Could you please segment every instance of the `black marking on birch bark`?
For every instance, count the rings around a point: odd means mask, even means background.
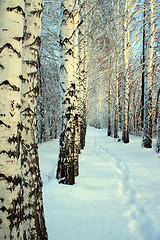
[[[36,15],[36,17],[40,17],[42,13],[43,9],[44,8],[38,10],[32,11],[29,13],[32,15]]]
[[[14,134],[12,137],[9,137],[8,141],[10,144],[12,143],[16,144],[14,143],[20,143],[21,137],[20,135],[15,136]]]
[[[21,109],[21,105],[17,103],[16,107],[19,111]]]
[[[3,69],[5,69],[3,65],[1,64],[0,63],[0,68]]]
[[[37,46],[40,47],[41,42],[41,38],[38,36],[33,43],[32,43],[28,45],[25,46],[27,47],[31,46],[29,47],[33,46]]]
[[[39,91],[38,84],[36,87],[27,92],[22,95],[25,96],[30,93],[32,92],[36,94],[37,97]]]
[[[4,202],[4,198],[1,198],[0,196],[0,201],[3,202]]]
[[[21,75],[19,75],[19,77],[23,84],[24,83],[29,82],[29,80],[25,78]]]
[[[70,98],[66,98],[63,102],[62,104],[70,104]]]
[[[17,151],[13,151],[9,150],[8,153],[6,150],[2,150],[0,153],[1,154],[6,154],[10,157],[8,158],[14,157],[12,158],[17,158],[18,160],[19,156],[19,153]]]
[[[12,118],[13,117],[15,116],[15,112],[13,115],[11,112],[9,112]]]
[[[14,86],[16,85],[11,85],[8,80],[3,81],[1,84],[0,82],[0,86],[6,85],[10,86],[13,90],[14,91],[18,91],[19,93],[20,89],[21,88]]]
[[[3,174],[0,174],[1,181],[2,180],[8,181],[6,182],[8,183],[13,183],[13,185],[17,186],[22,183],[22,178],[19,176],[15,176],[14,178],[11,176],[7,176]]]
[[[38,63],[37,62],[32,60],[32,61],[27,60],[23,62],[27,64],[27,65],[36,67],[38,70]]]
[[[31,117],[32,116],[36,116],[36,113],[33,111],[32,110],[29,106],[28,108],[27,108],[20,113],[24,116],[28,116]]]
[[[0,119],[0,125],[3,125],[8,128],[11,128],[11,126],[6,124],[2,121]]]
[[[26,41],[33,35],[30,33],[25,32],[24,35],[23,40]]]
[[[25,4],[25,6],[31,6],[31,3],[26,2],[26,0],[24,0]]]
[[[18,123],[17,125],[17,129],[21,131],[25,130],[26,132],[27,134],[29,130],[29,128],[24,126],[22,123]]]
[[[61,72],[62,70],[66,72],[67,73],[68,73],[66,68],[65,68],[64,64],[61,64],[60,69]]]
[[[66,25],[67,26],[66,20],[64,19],[62,19],[61,23],[61,27],[62,26]]]
[[[14,37],[15,40],[21,42],[19,41],[23,40],[23,37]]]
[[[75,95],[75,91],[73,90],[69,90],[67,95],[70,95],[68,96],[73,97]]]
[[[21,210],[21,203],[22,201],[20,193],[18,193],[16,198],[12,200],[12,201],[9,208],[5,208],[7,207],[3,205],[1,209],[1,211],[6,212],[7,212],[7,219],[9,219],[10,225],[9,224],[10,235],[10,239],[14,239],[14,238],[12,234],[12,229],[15,227],[17,230],[17,235],[16,239],[19,239],[19,228],[20,224],[22,221],[23,220]],[[3,238],[6,239],[6,237]]]
[[[35,78],[38,73],[38,71],[33,72],[27,73],[28,76],[32,78]]]
[[[69,13],[68,9],[65,8],[62,13],[63,15],[67,16],[68,15],[69,17],[70,11]]]
[[[66,55],[72,55],[72,57],[74,57],[74,53],[72,49],[71,48],[69,49],[68,50],[65,54]]]
[[[16,13],[20,13],[24,18],[25,16],[25,14],[23,10],[20,6],[17,6],[12,8],[8,7],[7,10],[7,11],[11,11],[9,12],[15,11]]]
[[[15,53],[16,53],[19,58],[21,57],[21,53],[17,52],[10,43],[6,43],[3,47],[0,48],[0,53],[6,48],[10,49]]]
[[[70,115],[70,113],[66,113],[68,114],[65,114],[65,117],[68,119],[66,120],[70,120],[71,113]]]
[[[71,34],[71,37],[67,38],[62,39],[64,40],[60,39],[59,43],[61,47],[65,46],[65,42],[67,45],[69,43],[71,45],[73,45],[72,42],[70,42],[70,40],[72,36]]]

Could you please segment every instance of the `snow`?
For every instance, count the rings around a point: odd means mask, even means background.
[[[43,195],[46,224],[48,232],[49,240],[138,240],[160,240],[160,159],[154,151],[154,149],[145,149],[141,147],[141,137],[130,136],[130,143],[126,144],[119,142],[113,138],[106,136],[106,130],[87,127],[86,146],[80,155],[80,174],[76,179],[76,184],[72,186],[58,184],[55,178],[59,147],[58,139],[39,145],[40,163],[42,179],[43,179]]]

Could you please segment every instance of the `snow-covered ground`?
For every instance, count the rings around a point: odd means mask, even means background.
[[[44,185],[43,189],[43,193],[46,223],[49,237],[49,240],[160,240],[160,158],[155,154],[153,149],[145,149],[141,147],[141,138],[131,136],[129,144],[118,142],[114,139],[106,136],[106,130],[99,130],[88,126],[86,140],[86,146],[80,155],[80,174],[76,179],[76,184],[72,186],[58,184],[55,178],[56,167],[58,156],[58,140],[51,141],[40,145],[39,148],[41,173]]]

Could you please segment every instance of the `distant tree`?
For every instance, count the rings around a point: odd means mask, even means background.
[[[143,132],[143,139],[142,146],[146,148],[151,148],[152,146],[152,85],[153,65],[153,58],[154,38],[154,25],[153,6],[153,1],[151,0],[146,0],[147,15],[148,29],[148,35],[146,51],[145,64],[144,84],[144,105]]]
[[[129,69],[129,41],[130,37],[129,32],[129,17],[128,19],[129,11],[129,2],[128,0],[124,0],[123,13],[122,12],[123,26],[123,35],[122,40],[123,44],[122,48],[123,54],[122,53],[123,65],[123,103],[122,108],[123,106],[122,115],[122,120],[123,118],[122,125],[122,139],[124,143],[128,143],[129,141],[129,96],[130,88]]]
[[[58,39],[58,34],[57,34],[59,23],[59,0],[50,1],[44,0],[43,3],[44,10],[43,11],[42,25],[41,42],[42,40],[39,56],[39,66],[38,83],[38,87],[39,91],[37,105],[37,120],[38,138],[38,142],[44,142],[59,137],[60,127],[60,102],[59,79],[59,75],[58,71],[59,65]]]
[[[87,107],[86,98],[86,75],[87,55],[87,39],[85,35],[86,33],[86,23],[87,19],[85,15],[87,11],[87,5],[85,1],[81,0],[80,2],[79,0],[80,12],[80,24],[78,34],[78,45],[79,65],[79,69],[78,67],[79,73],[79,112],[80,116],[79,120],[80,128],[80,148],[83,149],[85,145],[85,138],[87,123],[86,117],[87,113],[86,111]]]
[[[156,109],[157,107],[156,116],[157,130],[157,140],[155,148],[157,153],[160,153],[160,89],[158,91],[157,98],[157,102],[156,106],[157,104]]]

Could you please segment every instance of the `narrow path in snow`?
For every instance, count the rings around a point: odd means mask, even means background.
[[[132,234],[136,236],[137,239],[148,240],[158,240],[158,236],[160,237],[155,228],[151,218],[147,215],[147,213],[142,205],[138,202],[137,198],[137,194],[136,190],[132,187],[132,179],[130,175],[130,171],[129,167],[125,161],[113,153],[112,149],[109,149],[109,145],[106,144],[108,143],[110,138],[106,137],[105,141],[101,141],[98,135],[97,136],[95,131],[92,137],[92,141],[94,144],[94,148],[96,148],[100,151],[99,156],[101,152],[106,154],[106,158],[109,158],[112,162],[113,166],[115,169],[118,180],[119,187],[117,197],[120,198],[127,207],[123,215],[127,217],[129,221],[128,225]],[[147,231],[147,236],[146,233],[146,229]],[[149,232],[148,230],[149,227]]]
[[[76,184],[72,186],[57,183],[56,177],[56,170],[59,148],[58,140],[44,143],[39,146],[40,162],[43,184],[43,194],[46,223],[49,237],[49,240],[120,240],[160,240],[160,193],[159,189],[160,181],[160,163],[153,150],[147,150],[140,147],[141,138],[129,136],[131,141],[128,145],[121,142],[117,142],[113,138],[107,137],[105,129],[96,129],[88,126],[87,131],[85,148],[79,156],[80,170],[80,174],[76,179]]]

